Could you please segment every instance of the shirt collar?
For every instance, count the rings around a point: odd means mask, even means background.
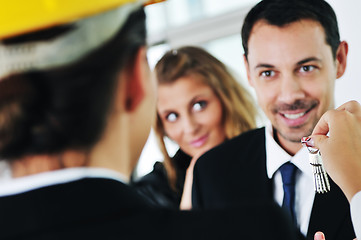
[[[18,178],[14,178],[7,181],[2,182],[0,186],[0,197],[4,196],[17,194],[48,186],[70,182],[85,178],[102,178],[115,180],[126,184],[128,183],[127,178],[121,174],[115,171],[108,169],[100,168],[80,167],[75,168],[69,168],[58,170],[50,171]]]
[[[271,123],[268,121],[265,128],[266,142],[266,160],[267,174],[269,179],[271,179],[275,173],[279,168],[281,166],[288,161],[290,161],[300,170],[308,177],[313,178],[312,168],[309,163],[308,156],[308,152],[306,148],[302,148],[293,156],[289,155],[274,139],[273,134],[273,129]]]

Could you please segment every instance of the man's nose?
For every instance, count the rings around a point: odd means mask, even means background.
[[[282,76],[281,81],[280,90],[278,98],[279,101],[284,103],[291,104],[295,102],[295,101],[299,99],[303,99],[305,97],[305,93],[304,92],[299,78],[298,78],[292,74],[290,74]]]

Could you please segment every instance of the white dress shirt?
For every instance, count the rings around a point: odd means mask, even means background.
[[[43,187],[75,181],[84,178],[99,178],[112,179],[127,184],[127,180],[124,176],[117,172],[112,170],[101,168],[79,167],[73,168],[67,168],[59,170],[45,172],[28,176],[10,179],[10,180],[2,182],[0,185],[0,197],[23,193],[24,192],[34,190]]]
[[[361,239],[361,191],[356,194],[353,197],[350,204],[351,208],[351,215],[352,221],[357,239]],[[327,236],[326,237],[327,239]]]
[[[307,234],[315,193],[313,179],[312,167],[309,163],[308,156],[308,150],[304,147],[293,156],[290,155],[280,147],[273,137],[273,129],[271,124],[269,121],[266,125],[266,162],[267,172],[269,179],[273,178],[274,186],[274,197],[277,203],[282,206],[284,192],[281,174],[278,170],[280,166],[289,161],[299,168],[296,174],[295,197],[295,205],[294,207],[298,226],[302,234],[306,236]]]

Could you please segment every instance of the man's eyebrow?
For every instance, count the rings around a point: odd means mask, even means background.
[[[262,63],[257,65],[256,64],[255,69],[260,68],[274,68],[274,66],[269,64],[264,64]]]
[[[314,61],[318,62],[322,62],[322,60],[318,58],[314,57],[310,57],[305,59],[304,59],[296,63],[298,64],[295,65],[302,65],[308,62]],[[270,64],[263,63],[259,63],[261,64],[256,65],[254,69],[261,68],[275,68],[275,66]]]
[[[304,59],[298,62],[297,61],[297,65],[302,65],[308,62],[314,61],[318,62],[322,62],[321,59],[314,57],[311,57]]]

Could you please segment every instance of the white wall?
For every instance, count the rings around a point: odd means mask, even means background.
[[[336,81],[336,90],[335,97],[336,107],[349,100],[356,100],[361,102],[361,76],[359,76],[361,69],[361,62],[359,58],[361,55],[361,30],[360,26],[361,20],[361,0],[346,0],[342,1],[338,0],[327,0],[334,9],[338,18],[341,40],[346,40],[349,44],[349,50],[347,67],[344,76]]]

